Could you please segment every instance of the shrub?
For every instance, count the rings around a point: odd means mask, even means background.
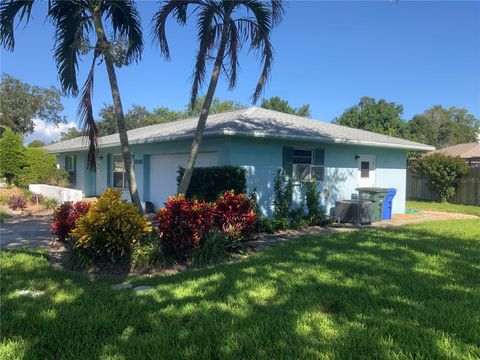
[[[283,170],[279,169],[274,179],[274,217],[279,219],[282,218],[288,218],[290,209],[292,205],[293,199],[293,184],[291,179],[286,180],[285,174]]]
[[[71,238],[71,233],[75,226],[77,219],[81,216],[85,215],[89,210],[92,204],[84,202],[65,202],[58,207],[55,211],[53,215],[53,219],[50,227],[51,231],[55,236],[57,240],[66,246],[70,248],[72,247]]]
[[[25,149],[23,145],[23,138],[22,134],[15,133],[9,128],[4,128],[0,140],[0,177],[4,177],[9,186],[13,183],[17,183],[17,180],[22,170],[22,167],[24,163]]]
[[[59,201],[53,198],[45,198],[41,201],[41,205],[47,210],[56,210],[59,205]]]
[[[198,247],[201,239],[210,229],[213,223],[213,208],[210,204],[188,199],[182,195],[170,196],[167,201],[166,206],[158,211],[155,218],[155,223],[158,224],[159,235],[165,245],[167,252],[179,259],[185,260],[191,253],[194,247]]]
[[[237,241],[251,238],[253,232],[255,228],[256,220],[256,214],[254,210],[254,204],[250,198],[243,194],[236,194],[232,191],[229,191],[220,196],[216,201],[214,205],[215,222],[215,227],[227,235],[232,246]]]
[[[419,159],[414,166],[414,171],[418,174],[425,176],[432,190],[438,191],[442,202],[446,202],[448,198],[453,196],[455,193],[455,186],[458,181],[467,176],[469,172],[469,168],[463,159],[446,155],[439,153],[435,153],[430,155],[426,155]]]
[[[156,236],[150,236],[145,239],[135,247],[132,253],[131,262],[132,269],[143,271],[154,268],[160,268],[164,267],[168,265],[168,260],[161,242],[160,242]]]
[[[139,242],[142,238],[152,230],[150,223],[146,219],[146,217],[140,214],[134,204],[125,202],[121,200],[121,191],[117,189],[108,189],[89,210],[85,215],[78,218],[72,231],[71,234],[75,242],[74,248],[92,259],[96,262],[101,261],[107,261],[115,263],[126,254],[131,253],[133,246]]]
[[[186,195],[187,198],[191,199],[195,198],[201,201],[213,202],[219,196],[225,192],[233,190],[236,193],[246,193],[246,172],[244,168],[232,166],[224,166],[222,167],[210,167],[194,168],[191,182]],[[177,182],[180,182],[184,172],[184,168],[180,168],[178,172]]]
[[[260,233],[265,233],[272,234],[284,230],[288,229],[290,223],[289,219],[285,218],[277,218],[259,217],[257,220],[256,231]]]
[[[317,189],[317,181],[314,181],[306,183],[306,203],[307,213],[306,215],[308,223],[313,226],[316,225],[321,225],[325,219],[325,217],[320,205],[320,193]]]
[[[19,195],[11,195],[8,201],[8,207],[12,210],[24,210],[27,206],[27,202],[25,198],[23,196]]]
[[[0,194],[0,205],[3,205],[8,204],[9,198],[9,196],[5,194]]]
[[[24,165],[18,177],[17,182],[23,186],[27,186],[30,184],[38,183],[59,186],[66,186],[68,183],[68,173],[63,169],[58,169],[56,165],[56,160],[54,155],[47,153],[45,149],[27,147],[25,150]]]
[[[32,193],[30,197],[30,202],[35,205],[37,205],[41,203],[45,200],[45,198],[42,194]]]
[[[214,264],[222,262],[227,260],[228,258],[227,248],[229,241],[228,237],[224,233],[216,231],[213,231],[208,233],[201,239],[199,247],[194,249],[192,255],[192,261],[193,265],[197,266],[201,266]]]

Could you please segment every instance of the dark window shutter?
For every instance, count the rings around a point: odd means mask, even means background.
[[[283,150],[283,169],[285,173],[286,176],[291,177],[292,177],[293,167],[293,148],[291,147],[284,147]]]
[[[112,187],[112,156],[111,154],[107,154],[107,187]]]
[[[319,165],[323,166],[324,164],[324,150],[322,149],[315,149],[315,156],[314,163],[315,165]]]

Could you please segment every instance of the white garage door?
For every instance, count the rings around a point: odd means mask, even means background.
[[[163,207],[168,197],[175,194],[177,189],[177,181],[178,169],[180,166],[185,167],[188,160],[188,154],[173,154],[171,155],[152,155],[150,159],[150,199],[156,209]],[[199,153],[196,162],[195,167],[217,166],[218,162],[218,152],[212,152],[210,153]]]

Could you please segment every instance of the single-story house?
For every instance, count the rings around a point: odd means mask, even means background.
[[[453,156],[458,156],[465,160],[470,166],[480,166],[480,143],[474,142],[472,143],[467,143],[459,144],[448,147],[435,150],[428,153],[427,154],[441,153],[446,155]]]
[[[408,151],[427,151],[435,149],[430,146],[402,139],[255,107],[209,115],[196,166],[240,166],[246,169],[248,190],[257,189],[259,206],[264,214],[271,215],[274,195],[273,181],[278,169],[282,169],[293,178],[295,187],[294,200],[298,205],[302,203],[302,184],[315,176],[318,180],[323,204],[327,213],[337,200],[350,199],[356,188],[376,186],[398,189],[393,204],[393,213],[405,212],[406,182],[406,155]],[[151,201],[156,208],[162,207],[168,196],[176,193],[178,168],[186,164],[197,122],[197,117],[135,129],[128,131],[131,151],[134,157],[136,175],[141,201]],[[87,143],[82,137],[47,145],[46,149],[57,155],[58,165],[70,171],[73,185],[87,196],[101,195],[108,187],[121,188],[128,199],[125,175],[118,134],[101,137],[96,172],[87,170]]]

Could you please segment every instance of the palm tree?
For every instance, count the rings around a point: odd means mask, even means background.
[[[68,1],[56,0],[49,0],[48,5],[48,17],[55,27],[55,57],[62,89],[67,95],[78,95],[79,91],[77,80],[78,62],[80,57],[93,50],[93,57],[89,73],[81,92],[81,98],[78,110],[81,126],[89,144],[88,165],[93,171],[96,167],[96,155],[98,147],[98,131],[93,117],[92,98],[94,79],[94,71],[97,60],[102,60],[105,64],[108,75],[116,117],[121,146],[129,189],[132,200],[138,208],[142,212],[136,181],[132,156],[129,150],[129,143],[126,128],[125,119],[116,74],[115,68],[140,59],[143,49],[143,41],[140,20],[134,1],[128,0],[72,0]],[[15,46],[14,31],[15,18],[29,22],[34,0],[6,0],[0,6],[0,42],[4,48],[13,51]],[[107,38],[104,22],[108,25],[112,35],[111,39]]]
[[[273,50],[270,38],[273,27],[280,21],[284,12],[282,0],[274,0],[267,2],[256,0],[180,0],[165,1],[154,17],[154,36],[160,45],[161,52],[166,59],[171,59],[165,30],[167,20],[171,14],[179,24],[185,25],[187,21],[187,13],[189,6],[194,8],[191,14],[195,13],[199,16],[197,21],[199,46],[196,57],[190,101],[190,107],[194,108],[197,101],[199,90],[204,83],[207,63],[210,59],[214,61],[212,73],[197,125],[188,162],[184,174],[178,187],[178,193],[185,194],[189,186],[199,147],[201,143],[206,123],[221,71],[227,76],[230,90],[234,88],[237,80],[238,52],[247,41],[250,49],[259,52],[263,67],[255,90],[252,97],[253,103],[257,101],[268,78],[271,69],[273,57]]]

